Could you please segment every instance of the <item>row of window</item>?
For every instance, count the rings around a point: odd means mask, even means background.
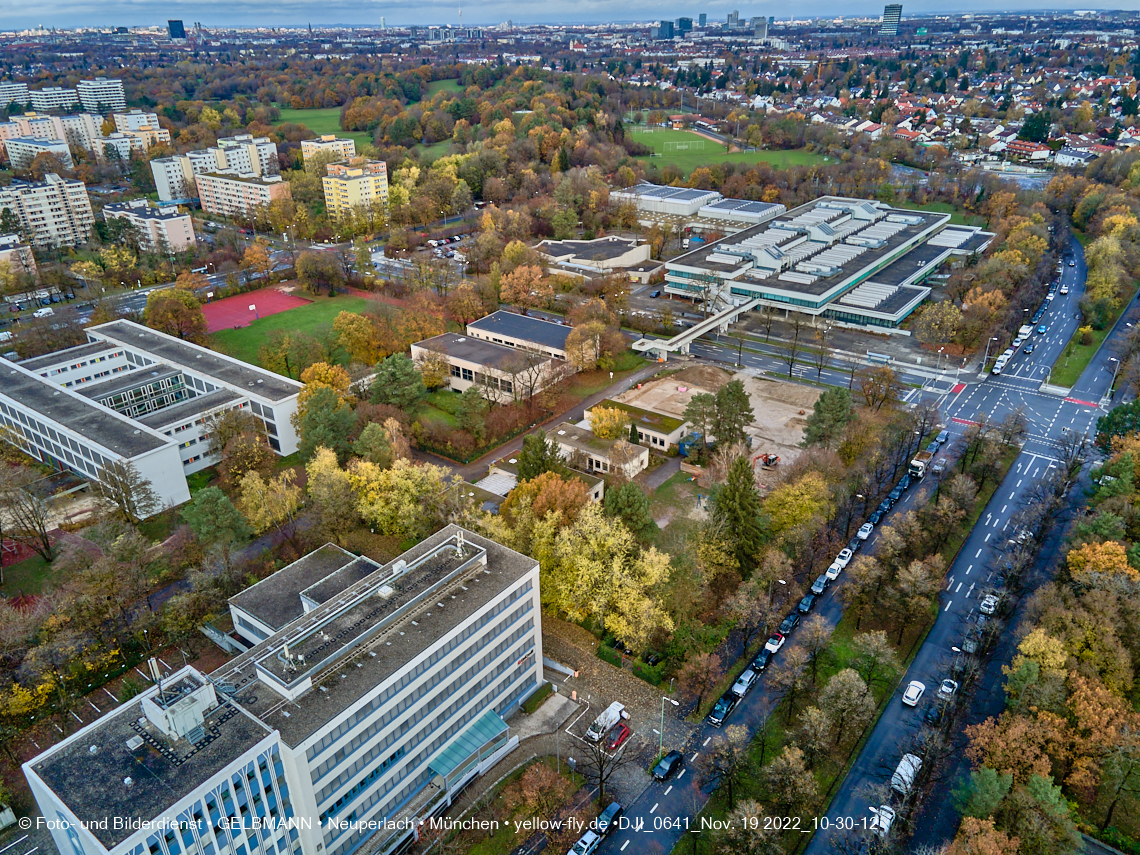
[[[466,381],[480,383],[492,388],[497,388],[508,394],[513,393],[513,384],[511,381],[473,372],[472,370],[453,365],[450,365],[450,376]]]
[[[59,374],[78,369],[91,365],[103,362],[109,359],[123,356],[123,351],[117,351],[109,354],[105,354],[74,364],[56,369],[52,369],[48,372],[40,375],[46,377],[55,376]]]

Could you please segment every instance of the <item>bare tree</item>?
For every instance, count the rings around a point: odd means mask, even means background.
[[[161,500],[150,481],[142,476],[131,461],[109,461],[99,470],[94,486],[96,493],[102,498],[115,505],[126,520],[135,524],[155,513],[161,506]]]
[[[45,499],[34,484],[40,479],[39,473],[25,466],[4,466],[0,478],[0,515],[4,523],[4,535],[31,548],[46,561],[51,562],[54,557],[52,540],[49,534],[49,510]]]
[[[589,779],[596,780],[599,792],[598,797],[600,803],[605,803],[606,789],[613,775],[620,769],[633,761],[633,754],[626,751],[628,741],[613,752],[606,748],[606,739],[604,738],[596,742],[583,741],[581,749],[583,759],[577,768]]]
[[[834,327],[826,323],[816,328],[814,335],[816,345],[811,350],[812,360],[817,370],[817,379],[821,378],[822,371],[827,364],[831,351],[830,346],[831,334]]]
[[[793,336],[788,348],[782,352],[781,358],[788,366],[788,376],[792,377],[794,368],[796,363],[796,358],[800,349],[800,337],[803,330],[807,325],[806,319],[799,313],[795,313],[790,316],[789,322],[792,327]]]

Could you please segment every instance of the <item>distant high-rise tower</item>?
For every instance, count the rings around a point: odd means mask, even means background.
[[[734,28],[739,26],[739,11],[733,11],[727,14],[726,24],[728,28]]]
[[[691,18],[685,17],[681,17],[675,20],[675,29],[676,35],[682,37],[687,33],[691,31],[693,27],[693,22]]]
[[[707,22],[707,13],[699,13],[699,25],[702,29],[706,26]]]
[[[902,4],[889,4],[885,6],[880,31],[880,35],[885,36],[896,36],[898,33],[902,10]]]
[[[168,31],[170,39],[185,39],[186,35],[183,22],[182,20],[168,20]]]

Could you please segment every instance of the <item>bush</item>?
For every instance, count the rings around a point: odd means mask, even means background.
[[[597,657],[618,668],[622,668],[622,657],[620,653],[602,642],[597,649]]]
[[[528,714],[533,714],[541,705],[553,692],[553,688],[551,682],[546,682],[535,691],[522,705],[523,710]]]
[[[638,660],[634,665],[632,671],[635,676],[655,686],[662,684],[665,664],[664,661],[655,666],[650,666]]]
[[[137,696],[143,691],[144,687],[141,683],[129,677],[123,679],[119,692],[121,702],[125,702]]]

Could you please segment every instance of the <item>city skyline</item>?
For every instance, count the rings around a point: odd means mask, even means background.
[[[273,25],[287,27],[309,25],[326,27],[378,25],[383,17],[388,26],[459,24],[459,1],[376,3],[333,1],[322,4],[319,20],[315,20],[312,5],[290,0],[270,3],[257,0],[239,7],[213,0],[165,3],[124,1],[103,3],[61,0],[30,7],[14,4],[0,11],[0,31],[41,26],[65,29],[70,27],[165,26],[168,18],[182,18],[215,27],[266,27],[265,11],[273,10]],[[778,22],[803,13],[802,5],[786,0],[762,4],[741,3],[736,0],[715,0],[703,4],[679,3],[663,6],[643,0],[618,3],[611,0],[595,0],[558,7],[545,14],[536,14],[533,5],[504,0],[468,7],[462,21],[470,26],[492,26],[509,19],[518,24],[584,24],[645,22],[707,12],[709,22],[721,22],[735,8],[748,15],[774,16]],[[1000,13],[1038,12],[1049,13],[1080,10],[1137,10],[1140,6],[1139,0],[1127,0],[1103,6],[1088,4],[1078,7],[1062,0],[1012,0],[1001,8]],[[994,14],[999,11],[980,3],[957,3],[952,0],[916,0],[904,4],[903,19],[926,15]],[[871,0],[854,4],[834,1],[818,4],[812,17],[819,19],[881,17],[884,3]]]

